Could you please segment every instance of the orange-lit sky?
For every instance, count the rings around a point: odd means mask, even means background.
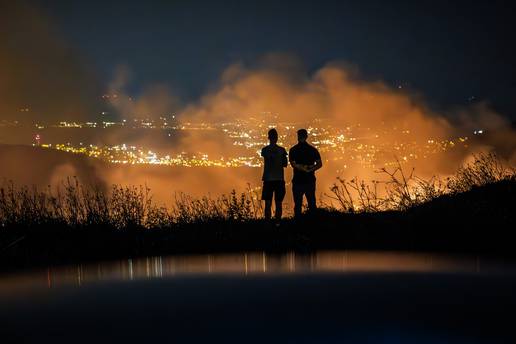
[[[451,137],[480,128],[498,133],[476,149],[480,151],[502,148],[508,160],[514,161],[515,135],[511,128],[511,103],[514,99],[514,46],[508,43],[511,9],[494,3],[462,6],[433,2],[417,7],[402,3],[383,5],[378,2],[301,2],[294,6],[270,3],[225,5],[151,2],[147,4],[124,2],[124,6],[91,2],[86,5],[63,2],[22,1],[14,3],[1,1],[0,36],[5,43],[0,48],[0,119],[15,119],[25,123],[113,118],[152,117],[175,113],[181,121],[222,121],[268,112],[277,113],[284,121],[305,122],[322,116],[341,126],[359,123],[374,130],[382,126],[407,128],[412,138]],[[148,184],[168,199],[174,191],[221,193],[248,183],[259,184],[259,171],[246,172],[210,170],[199,174],[183,170],[159,172],[95,166],[95,174],[106,183]],[[468,157],[463,153],[425,160],[416,167],[425,176],[449,173]],[[236,149],[228,142],[187,134],[174,144],[181,147],[228,151]],[[49,178],[40,183],[54,182],[82,169],[79,163],[57,163],[49,165]],[[326,189],[336,178],[334,170],[324,169],[319,172],[322,191]],[[374,171],[352,170],[345,177],[373,178]],[[109,103],[101,97],[105,93],[118,94],[117,100]],[[10,173],[18,176],[16,161],[10,160]],[[387,135],[384,140],[397,140]]]

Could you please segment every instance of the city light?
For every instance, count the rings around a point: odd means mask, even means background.
[[[215,131],[226,137],[239,152],[238,156],[228,151],[225,155],[215,157],[203,151],[174,154],[170,153],[162,154],[155,152],[149,147],[123,144],[99,146],[95,145],[66,143],[52,144],[46,143],[40,135],[33,145],[55,150],[84,155],[111,163],[137,165],[141,164],[190,167],[219,167],[223,168],[246,167],[261,167],[263,162],[260,153],[261,148],[268,144],[266,134],[268,128],[276,127],[280,133],[279,144],[289,147],[296,143],[296,131],[299,127],[298,123],[279,122],[275,116],[272,121],[267,117],[252,117],[221,123],[208,123],[178,122],[173,115],[171,118],[161,117],[157,120],[145,118],[107,122],[62,122],[51,127],[72,129],[79,128],[95,128],[99,130],[115,127],[124,127],[132,129],[157,130],[167,130],[166,136],[171,138],[173,131]],[[400,161],[404,163],[422,159],[460,147],[467,148],[468,137],[448,138],[422,138],[418,141],[410,139],[411,129],[393,127],[374,130],[363,126],[359,123],[340,127],[322,119],[316,119],[305,125],[310,134],[311,143],[319,149],[326,161],[342,162],[347,168],[350,162],[366,168],[378,168],[396,165]],[[474,135],[482,134],[482,130],[477,130]],[[37,124],[37,128],[45,127]]]

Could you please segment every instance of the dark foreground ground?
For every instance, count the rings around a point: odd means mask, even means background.
[[[423,251],[474,254],[515,257],[516,235],[516,181],[506,181],[475,188],[465,193],[451,196],[445,196],[407,211],[357,214],[323,211],[297,220],[286,219],[279,226],[259,220],[246,222],[214,221],[190,224],[163,229],[131,229],[117,230],[110,228],[42,228],[1,228],[0,233],[0,271],[31,267],[142,256],[154,256],[175,254],[256,251],[282,252],[291,250],[302,252],[333,249]]]
[[[5,343],[170,343],[457,343],[513,343],[516,338],[514,327],[514,311],[516,304],[516,279],[514,274],[375,273],[371,274],[356,273],[352,274],[308,274],[249,276],[219,275],[90,284],[79,288],[58,288],[0,294],[0,342]]]

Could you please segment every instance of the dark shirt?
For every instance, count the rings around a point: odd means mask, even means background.
[[[321,160],[320,154],[316,148],[305,142],[301,142],[292,147],[289,152],[289,159],[291,162],[293,161],[297,164],[313,166],[317,160]],[[295,184],[305,184],[314,183],[316,179],[315,176],[315,171],[309,172],[305,172],[294,168],[294,170],[292,182]]]
[[[284,168],[288,165],[287,160],[287,153],[284,148],[274,144],[274,145],[271,144],[267,146],[262,148],[261,154],[264,159],[264,170],[262,180],[265,181],[284,181]]]

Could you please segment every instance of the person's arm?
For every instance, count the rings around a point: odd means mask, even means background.
[[[293,168],[304,172],[309,172],[309,170],[306,165],[298,164],[294,161],[292,161],[290,162]]]
[[[309,172],[307,166],[302,164],[298,164],[292,159],[290,159],[290,163],[293,168],[304,172]]]
[[[308,172],[314,172],[321,168],[322,166],[322,160],[319,152],[317,151],[319,150],[315,150],[315,164],[311,166],[308,168]]]
[[[322,161],[323,160],[320,159],[316,160],[314,165],[308,168],[307,172],[314,172],[321,168],[322,166]]]
[[[305,172],[307,172],[307,170],[306,166],[301,164],[297,164],[295,160],[295,153],[294,155],[291,149],[289,156],[289,159],[291,166],[295,169]]]

